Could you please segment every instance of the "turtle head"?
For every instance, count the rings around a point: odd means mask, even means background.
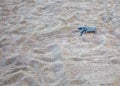
[[[78,30],[83,30],[83,28],[81,27],[79,27]]]

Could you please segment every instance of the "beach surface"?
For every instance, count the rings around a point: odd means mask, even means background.
[[[120,0],[0,0],[0,86],[120,86]],[[96,27],[98,33],[87,33],[80,36],[80,32],[77,32],[77,27],[87,25],[91,26]]]

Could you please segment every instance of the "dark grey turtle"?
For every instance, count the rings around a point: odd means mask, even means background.
[[[81,34],[81,37],[83,33],[96,33],[96,27],[82,26],[84,27],[79,27],[78,29]]]

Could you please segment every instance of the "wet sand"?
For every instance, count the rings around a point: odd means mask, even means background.
[[[0,0],[0,86],[120,86],[120,0]],[[91,33],[87,33],[82,36],[81,37],[79,32],[75,32],[79,26],[83,26],[84,25],[94,26],[98,29],[96,34]]]

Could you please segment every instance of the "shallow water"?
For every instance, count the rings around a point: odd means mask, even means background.
[[[120,27],[120,1],[118,0],[58,0],[1,0],[0,3],[0,86],[120,86]],[[91,33],[87,33],[80,37],[80,33],[76,31],[78,27],[84,25],[94,26],[98,29],[96,34]]]

